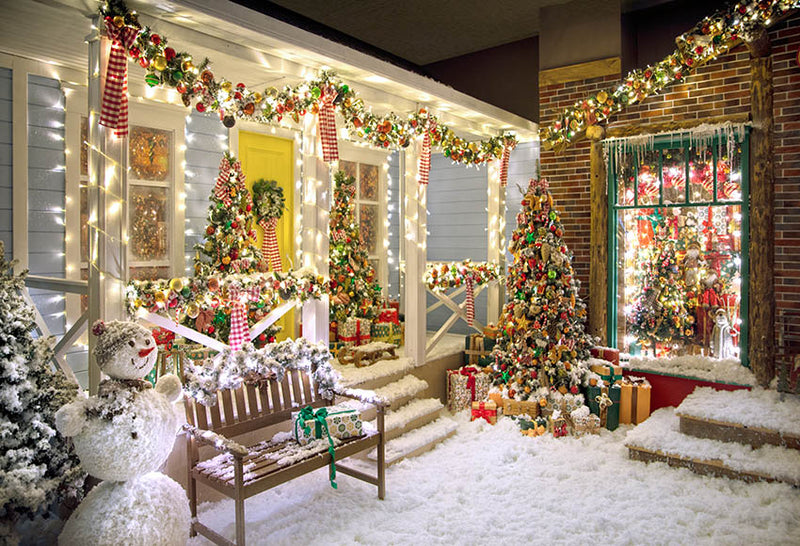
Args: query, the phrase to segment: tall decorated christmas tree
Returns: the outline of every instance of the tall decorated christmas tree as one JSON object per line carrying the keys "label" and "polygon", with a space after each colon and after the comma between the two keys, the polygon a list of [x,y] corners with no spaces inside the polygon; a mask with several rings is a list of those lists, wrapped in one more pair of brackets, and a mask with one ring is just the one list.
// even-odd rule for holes
{"label": "tall decorated christmas tree", "polygon": [[499,324],[501,333],[492,355],[495,361],[493,366],[494,384],[504,389],[508,397],[520,400],[539,400],[543,406],[552,401],[556,395],[577,395],[582,381],[587,372],[586,363],[591,340],[584,330],[587,310],[578,293],[579,282],[575,278],[571,263],[572,257],[563,240],[563,228],[557,211],[553,209],[553,200],[545,180],[531,180],[522,202],[523,207],[517,218],[517,224],[509,248],[514,258],[506,278],[507,300]]}
{"label": "tall decorated christmas tree", "polygon": [[372,319],[377,315],[379,307],[378,302],[381,289],[376,280],[376,274],[368,259],[368,254],[360,234],[359,227],[354,214],[355,181],[353,177],[347,177],[343,171],[338,171],[334,177],[334,201],[330,216],[330,283],[331,293],[330,322],[343,322],[349,317]]}
{"label": "tall decorated christmas tree", "polygon": [[0,313],[3,318],[0,325],[0,543],[14,543],[13,523],[20,516],[34,514],[56,500],[79,496],[85,476],[68,440],[55,430],[55,411],[78,396],[78,386],[70,382],[63,374],[52,369],[50,361],[52,350],[48,340],[32,338],[31,331],[34,325],[34,314],[19,292],[24,287],[23,276],[15,276],[9,272],[13,265],[3,259],[3,245],[0,241]]}
{"label": "tall decorated christmas tree", "polygon": [[196,245],[195,273],[202,276],[218,274],[241,273],[252,273],[263,267],[261,263],[261,254],[255,243],[256,234],[253,226],[252,199],[245,185],[245,177],[241,168],[241,163],[232,156],[226,153],[221,162],[218,176],[210,198],[211,202],[207,216],[209,223],[206,229],[204,243]]}

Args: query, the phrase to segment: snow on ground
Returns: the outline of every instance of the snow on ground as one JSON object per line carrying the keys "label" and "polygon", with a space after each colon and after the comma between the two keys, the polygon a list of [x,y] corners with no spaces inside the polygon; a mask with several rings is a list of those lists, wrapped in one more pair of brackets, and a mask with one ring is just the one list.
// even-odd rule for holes
{"label": "snow on ground", "polygon": [[[586,544],[602,542],[618,544],[797,544],[800,525],[800,490],[784,484],[748,484],[730,479],[701,476],[660,463],[646,464],[629,460],[623,440],[632,426],[621,426],[617,431],[579,438],[523,437],[512,420],[502,417],[494,427],[481,420],[470,422],[467,411],[457,414],[458,432],[431,451],[387,469],[387,499],[378,502],[375,487],[339,473],[339,490],[330,489],[325,468],[292,481],[246,501],[247,544],[303,545],[454,544]],[[234,508],[232,500],[200,506],[200,519],[232,540],[234,533]],[[200,537],[190,540],[191,545],[209,544]]]}
{"label": "snow on ground", "polygon": [[783,433],[800,437],[800,398],[792,395],[783,395],[777,391],[755,388],[750,391],[744,389],[735,391],[717,391],[709,387],[697,389],[683,401],[676,411],[677,413],[707,419],[740,424],[751,427],[764,427]]}
{"label": "snow on ground", "polygon": [[627,367],[639,370],[686,376],[702,380],[749,385],[755,385],[756,381],[750,369],[742,365],[740,361],[733,359],[720,360],[700,355],[686,355],[675,357],[630,357]]}
{"label": "snow on ground", "polygon": [[800,483],[800,451],[771,445],[765,445],[756,449],[748,445],[694,437],[679,432],[679,419],[675,414],[675,410],[671,407],[661,409],[655,412],[642,424],[629,432],[626,439],[627,444],[641,447],[648,450],[700,460],[719,460],[727,467],[740,471],[755,473],[760,475],[775,476],[793,483]]}

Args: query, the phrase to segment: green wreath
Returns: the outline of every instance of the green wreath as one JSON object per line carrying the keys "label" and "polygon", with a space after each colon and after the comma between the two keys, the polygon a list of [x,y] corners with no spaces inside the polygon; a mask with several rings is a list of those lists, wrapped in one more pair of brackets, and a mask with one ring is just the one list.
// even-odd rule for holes
{"label": "green wreath", "polygon": [[258,222],[267,221],[274,218],[281,218],[285,209],[285,198],[282,189],[275,180],[268,181],[264,179],[258,179],[253,186],[253,195],[254,213]]}

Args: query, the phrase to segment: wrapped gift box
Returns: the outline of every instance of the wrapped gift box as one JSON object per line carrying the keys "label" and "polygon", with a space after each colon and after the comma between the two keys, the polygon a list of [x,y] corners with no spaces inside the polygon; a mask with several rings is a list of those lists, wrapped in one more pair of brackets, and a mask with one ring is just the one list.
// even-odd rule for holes
{"label": "wrapped gift box", "polygon": [[622,424],[639,424],[648,418],[650,414],[650,404],[651,386],[647,379],[638,377],[626,376],[619,383],[621,388],[620,401],[620,411],[619,422]]}
{"label": "wrapped gift box", "polygon": [[368,319],[350,317],[346,321],[340,328],[338,334],[339,341],[349,346],[355,345],[357,346],[369,343],[371,339],[370,333],[371,331],[371,323]]}
{"label": "wrapped gift box", "polygon": [[338,324],[334,321],[329,323],[329,342],[335,342],[337,341],[338,331]]}
{"label": "wrapped gift box", "polygon": [[394,344],[401,347],[403,343],[403,328],[399,323],[387,322],[377,322],[372,324],[371,331],[371,335],[372,341],[379,341]]}
{"label": "wrapped gift box", "polygon": [[521,415],[525,414],[533,418],[539,417],[540,407],[538,401],[529,400],[525,401],[521,401],[510,399],[503,399],[503,414],[510,416]]}
{"label": "wrapped gift box", "polygon": [[620,354],[619,350],[615,348],[603,347],[598,346],[590,348],[590,353],[593,357],[605,360],[609,362],[615,366],[619,366],[620,362]]}
{"label": "wrapped gift box", "polygon": [[389,300],[388,303],[388,307],[392,308],[397,310],[399,314],[400,305],[398,300]]}
{"label": "wrapped gift box", "polygon": [[606,387],[614,384],[623,378],[622,366],[610,365],[599,365],[595,364],[590,366],[591,371],[599,375],[605,384]]}
{"label": "wrapped gift box", "polygon": [[499,328],[492,324],[489,324],[483,328],[483,333],[484,337],[495,340],[499,337]]}
{"label": "wrapped gift box", "polygon": [[472,402],[471,415],[471,420],[473,421],[480,418],[484,419],[492,425],[496,424],[498,411],[496,403],[491,400],[486,401],[476,401]]}
{"label": "wrapped gift box", "polygon": [[[589,386],[587,389],[587,400],[589,408],[592,414],[598,415],[601,421],[601,425],[612,431],[618,428],[620,420],[621,385],[615,384],[610,387],[600,386]],[[598,398],[605,394],[613,403],[608,407],[604,409],[600,406]]]}
{"label": "wrapped gift box", "polygon": [[475,368],[471,367],[463,367],[458,370],[447,370],[448,375],[447,384],[447,406],[449,411],[453,413],[469,408],[473,401],[484,401],[488,396],[488,392],[491,382],[491,377],[487,374],[481,372]]}
{"label": "wrapped gift box", "polygon": [[[329,406],[314,410],[309,407],[300,412],[292,412],[292,427],[296,440],[303,446],[315,439],[328,439],[323,422],[327,425],[327,430],[331,437],[344,439],[363,436],[363,425],[359,413],[354,409],[344,406]],[[313,414],[313,418],[304,418],[309,416]]]}
{"label": "wrapped gift box", "polygon": [[468,365],[483,367],[490,366],[493,362],[491,358],[491,352],[496,343],[494,339],[488,338],[481,334],[471,334],[466,336],[465,348],[465,354],[464,363]]}
{"label": "wrapped gift box", "polygon": [[399,314],[397,309],[393,308],[382,308],[375,322],[384,323],[391,323],[399,325]]}

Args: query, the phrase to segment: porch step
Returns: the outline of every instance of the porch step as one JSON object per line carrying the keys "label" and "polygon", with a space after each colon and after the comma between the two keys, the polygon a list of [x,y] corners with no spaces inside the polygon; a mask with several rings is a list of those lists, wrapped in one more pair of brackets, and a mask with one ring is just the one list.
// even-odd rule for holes
{"label": "porch step", "polygon": [[392,360],[381,360],[372,365],[360,368],[353,365],[343,365],[336,360],[333,361],[333,369],[339,373],[341,378],[339,383],[342,387],[369,390],[377,389],[399,380],[413,369],[414,365],[413,360],[409,357],[402,357]]}
{"label": "porch step", "polygon": [[[395,411],[390,411],[386,414],[384,423],[387,440],[396,438],[410,431],[421,427],[439,418],[444,405],[438,399],[432,398],[416,399],[411,401]],[[376,422],[372,420],[371,424],[377,428]]]}
{"label": "porch step", "polygon": [[376,396],[386,401],[391,411],[395,411],[413,399],[419,393],[428,388],[428,383],[412,375],[406,375],[401,379],[374,390]]}
{"label": "porch step", "polygon": [[751,446],[685,435],[680,432],[680,419],[672,408],[664,408],[653,413],[650,417],[627,434],[626,443],[631,459],[648,462],[659,461],[674,466],[687,468],[698,474],[728,477],[749,482],[760,481],[778,481],[800,487],[800,451],[767,444],[755,449]]}
{"label": "porch step", "polygon": [[704,438],[726,442],[736,442],[758,448],[764,445],[780,446],[800,451],[800,421],[796,420],[800,412],[800,397],[762,389],[730,391],[719,391],[709,388],[698,388],[674,411],[680,420],[680,431],[684,434],[699,438]]}
{"label": "porch step", "polygon": [[[439,443],[454,434],[459,426],[454,420],[447,417],[440,418],[424,426],[411,431],[387,442],[386,447],[386,466],[394,464],[406,458],[417,456],[433,448]],[[377,460],[377,451],[373,450],[368,455],[369,460]]]}

